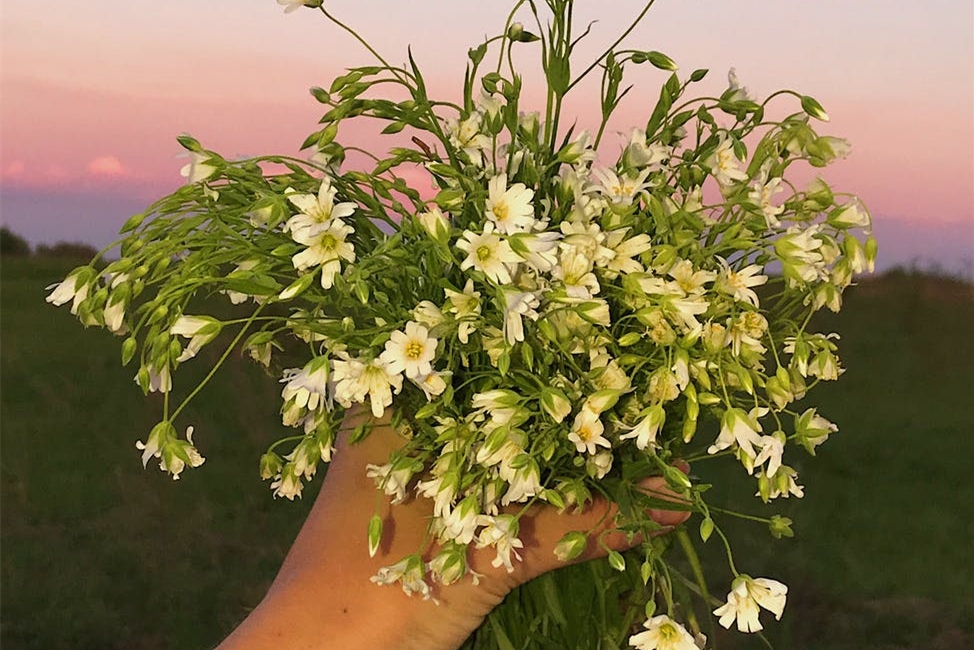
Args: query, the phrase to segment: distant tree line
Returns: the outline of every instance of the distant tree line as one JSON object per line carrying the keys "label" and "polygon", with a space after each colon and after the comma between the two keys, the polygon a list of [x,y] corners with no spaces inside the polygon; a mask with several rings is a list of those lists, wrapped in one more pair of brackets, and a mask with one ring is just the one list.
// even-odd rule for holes
{"label": "distant tree line", "polygon": [[0,230],[0,256],[23,257],[32,256],[87,260],[91,259],[97,254],[97,250],[90,245],[78,242],[58,242],[52,245],[43,244],[39,245],[32,251],[30,244],[22,237],[11,231],[4,225]]}

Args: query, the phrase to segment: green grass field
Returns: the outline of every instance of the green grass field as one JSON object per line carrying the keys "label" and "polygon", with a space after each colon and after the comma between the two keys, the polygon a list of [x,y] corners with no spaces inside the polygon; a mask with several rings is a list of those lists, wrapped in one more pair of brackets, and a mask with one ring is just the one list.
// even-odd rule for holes
{"label": "green grass field", "polygon": [[[0,352],[2,571],[0,638],[3,647],[49,650],[203,648],[214,646],[264,593],[314,496],[315,482],[302,503],[275,502],[257,474],[257,458],[279,432],[277,382],[251,363],[236,359],[210,386],[185,419],[196,424],[196,440],[209,460],[174,483],[153,467],[143,471],[134,443],[156,422],[160,403],[144,398],[118,360],[119,341],[102,331],[85,331],[67,311],[44,304],[45,288],[71,267],[58,260],[8,258],[0,266]],[[807,499],[783,503],[783,513],[795,520],[796,539],[774,541],[759,527],[729,525],[741,571],[779,578],[791,587],[784,619],[767,630],[776,648],[959,650],[974,647],[974,542],[972,464],[974,457],[974,297],[970,284],[909,273],[892,273],[849,291],[845,310],[822,325],[844,333],[840,349],[848,371],[841,381],[813,392],[812,400],[841,428],[813,461],[798,464]],[[514,596],[497,613],[497,621],[529,620],[538,600],[559,592],[566,629],[547,621],[549,638],[574,638],[584,648],[577,632],[593,594],[572,597],[563,575]],[[516,648],[537,648],[538,629],[524,624],[506,639]],[[750,483],[727,481],[726,500],[737,499],[751,491]],[[499,645],[489,625],[470,645],[485,649]],[[712,588],[718,593],[728,582],[721,563],[713,562]],[[722,639],[721,648],[764,647],[759,640]],[[568,571],[578,582],[606,573],[578,566]],[[694,470],[709,479],[713,470],[703,462]]]}

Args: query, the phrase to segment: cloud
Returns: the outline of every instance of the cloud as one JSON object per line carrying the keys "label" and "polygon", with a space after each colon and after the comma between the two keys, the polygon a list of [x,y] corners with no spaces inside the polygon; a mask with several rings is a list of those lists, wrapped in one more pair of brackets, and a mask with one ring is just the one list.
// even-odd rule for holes
{"label": "cloud", "polygon": [[2,170],[2,176],[20,176],[26,171],[26,167],[23,161],[15,160],[4,166]]}
{"label": "cloud", "polygon": [[127,171],[121,162],[114,156],[100,156],[90,160],[87,164],[86,169],[88,173],[94,176],[101,176],[114,177],[127,175]]}

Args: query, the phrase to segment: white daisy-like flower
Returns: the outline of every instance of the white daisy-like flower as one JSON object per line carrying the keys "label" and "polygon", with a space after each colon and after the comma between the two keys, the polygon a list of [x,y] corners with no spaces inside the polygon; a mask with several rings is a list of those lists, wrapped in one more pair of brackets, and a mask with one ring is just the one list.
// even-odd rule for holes
{"label": "white daisy-like flower", "polygon": [[648,144],[645,129],[634,129],[630,136],[630,141],[626,149],[626,153],[630,163],[639,168],[647,168],[653,171],[658,170],[664,161],[668,160],[672,155],[673,147],[657,142]]}
{"label": "white daisy-like flower", "polygon": [[719,143],[717,148],[705,162],[711,169],[713,176],[722,187],[726,187],[747,179],[747,174],[741,166],[743,161],[738,158],[733,148],[733,142],[726,138]]}
{"label": "white daisy-like flower", "polygon": [[517,517],[510,515],[500,515],[496,516],[482,515],[478,522],[482,527],[478,535],[476,543],[477,548],[494,547],[497,554],[491,565],[497,568],[503,565],[509,574],[514,571],[512,556],[519,562],[522,558],[516,549],[523,548],[523,542],[517,537],[519,528]]}
{"label": "white daisy-like flower", "polygon": [[624,434],[620,435],[620,439],[628,439],[635,438],[637,447],[641,450],[645,449],[656,441],[658,433],[665,421],[665,411],[661,405],[657,404],[649,408],[646,414],[632,430]]}
{"label": "white daisy-like flower", "polygon": [[475,166],[479,167],[483,166],[483,152],[492,148],[491,139],[481,131],[483,115],[478,112],[474,112],[465,119],[461,121],[449,119],[445,121],[445,130],[453,146],[463,151]]}
{"label": "white daisy-like flower", "polygon": [[303,368],[285,370],[281,382],[286,384],[282,391],[282,399],[287,407],[289,403],[301,410],[313,411],[323,406],[327,399],[330,374],[330,365],[327,357],[321,356],[310,360]]}
{"label": "white daisy-like flower", "polygon": [[59,307],[68,302],[72,302],[71,313],[76,316],[79,304],[86,299],[93,284],[94,272],[88,266],[71,272],[64,280],[57,284],[46,288],[54,290],[46,297],[45,301]]}
{"label": "white daisy-like flower", "polygon": [[579,300],[587,300],[593,298],[601,289],[597,278],[593,272],[593,261],[585,255],[578,249],[573,246],[564,246],[559,257],[559,262],[551,271],[552,279],[560,281],[563,285],[568,297]]}
{"label": "white daisy-like flower", "polygon": [[763,170],[758,178],[751,184],[747,199],[759,207],[769,229],[774,229],[781,225],[778,216],[785,210],[783,205],[774,205],[772,201],[773,196],[785,190],[781,185],[781,178],[767,179],[767,170]]}
{"label": "white daisy-like flower", "polygon": [[469,339],[469,334],[475,331],[481,313],[480,292],[474,290],[473,279],[467,278],[463,291],[459,292],[446,288],[444,290],[449,306],[446,311],[453,314],[458,322],[457,338],[460,342],[466,344]]}
{"label": "white daisy-like flower", "polygon": [[644,624],[646,630],[629,638],[629,644],[640,650],[698,650],[694,637],[681,625],[665,615],[660,615],[647,620]]}
{"label": "white daisy-like flower", "polygon": [[598,189],[612,205],[626,206],[631,205],[637,194],[651,185],[646,180],[650,173],[650,169],[644,169],[635,176],[625,174],[620,176],[610,169],[597,168],[593,170],[593,174],[600,180],[601,184]]}
{"label": "white daisy-like flower", "polygon": [[598,447],[611,448],[611,442],[604,437],[604,426],[597,414],[587,408],[582,408],[574,420],[568,439],[574,443],[578,452],[592,454],[597,453]]}
{"label": "white daisy-like flower", "polygon": [[652,246],[649,235],[642,233],[626,239],[629,228],[624,228],[610,231],[606,234],[605,247],[613,252],[613,257],[609,259],[599,259],[596,263],[614,274],[625,274],[643,272],[644,268],[641,263],[632,258],[649,250]]}
{"label": "white daisy-like flower", "polygon": [[484,225],[484,231],[480,234],[469,231],[464,231],[462,239],[457,242],[457,247],[469,254],[461,264],[461,270],[472,268],[483,273],[488,279],[497,284],[510,284],[512,280],[512,273],[520,259],[508,243],[494,232],[494,224],[491,220]]}
{"label": "white daisy-like flower", "polygon": [[693,265],[689,260],[678,259],[668,271],[667,275],[672,278],[686,295],[703,295],[706,291],[705,285],[714,281],[717,277],[717,272],[707,271],[702,269],[698,270],[694,269]]}
{"label": "white daisy-like flower", "polygon": [[759,419],[769,411],[765,408],[755,408],[746,414],[742,409],[734,407],[726,410],[721,421],[721,428],[717,439],[714,444],[708,448],[708,454],[713,454],[737,444],[742,453],[752,460],[758,455],[755,446],[761,447],[761,437],[758,433],[762,430]]}
{"label": "white daisy-like flower", "polygon": [[375,481],[377,489],[381,490],[387,495],[392,497],[391,504],[397,504],[404,501],[407,487],[412,478],[414,472],[408,467],[395,469],[391,463],[387,463],[381,466],[370,464],[366,467],[368,477]]}
{"label": "white daisy-like flower", "polygon": [[207,179],[217,171],[217,167],[211,164],[207,164],[206,161],[210,160],[211,156],[202,152],[191,151],[187,153],[191,161],[180,169],[180,174],[187,178],[187,184],[193,184],[198,183]]}
{"label": "white daisy-like flower", "polygon": [[441,517],[443,528],[440,534],[440,541],[452,540],[457,543],[465,545],[473,541],[481,515],[476,497],[467,496],[454,507],[448,509]]}
{"label": "white daisy-like flower", "polygon": [[403,373],[410,378],[416,378],[428,375],[432,372],[432,361],[436,354],[437,339],[431,337],[427,328],[413,321],[408,321],[405,327],[405,332],[399,330],[393,331],[380,358],[385,362],[388,372],[394,374]]}
{"label": "white daisy-like flower", "polygon": [[505,339],[511,346],[518,342],[524,341],[523,316],[535,321],[540,317],[537,309],[541,304],[535,292],[523,292],[515,289],[501,288],[500,292],[504,307],[504,324],[503,328]]}
{"label": "white daisy-like flower", "polygon": [[202,346],[213,340],[219,333],[223,324],[215,318],[204,316],[191,316],[181,315],[170,328],[170,334],[186,337],[191,339],[177,361],[182,362],[194,357]]}
{"label": "white daisy-like flower", "polygon": [[503,173],[492,178],[488,184],[488,196],[485,208],[487,219],[494,223],[497,231],[506,235],[522,232],[528,232],[532,230],[535,224],[533,201],[534,191],[528,188],[522,183],[516,183],[509,188],[507,186],[507,175]]}
{"label": "white daisy-like flower", "polygon": [[752,264],[738,271],[733,270],[723,258],[717,257],[722,268],[715,285],[718,291],[732,296],[735,300],[748,303],[755,307],[759,306],[759,300],[752,287],[764,285],[768,280],[768,276],[762,274],[763,266]]}
{"label": "white daisy-like flower", "polygon": [[343,202],[336,205],[334,201],[337,191],[331,184],[330,178],[326,176],[322,181],[317,195],[296,192],[289,188],[284,192],[289,201],[299,209],[300,213],[288,219],[285,225],[285,230],[293,233],[302,229],[327,224],[333,219],[339,219],[351,216],[355,212],[356,204],[352,202]]}
{"label": "white daisy-like flower", "polygon": [[321,286],[325,289],[329,289],[333,286],[334,278],[341,270],[340,260],[344,259],[349,262],[354,262],[356,257],[354,247],[351,243],[345,241],[346,237],[353,232],[352,228],[336,218],[326,224],[298,229],[291,234],[295,242],[308,246],[305,250],[293,256],[292,262],[296,270],[303,270],[321,265]]}
{"label": "white daisy-like flower", "polygon": [[727,602],[713,612],[719,619],[719,623],[728,630],[735,621],[740,632],[756,632],[764,629],[759,620],[760,607],[766,609],[775,615],[776,620],[780,620],[786,602],[787,586],[773,579],[763,578],[754,579],[742,574],[734,580],[731,591],[727,597]]}

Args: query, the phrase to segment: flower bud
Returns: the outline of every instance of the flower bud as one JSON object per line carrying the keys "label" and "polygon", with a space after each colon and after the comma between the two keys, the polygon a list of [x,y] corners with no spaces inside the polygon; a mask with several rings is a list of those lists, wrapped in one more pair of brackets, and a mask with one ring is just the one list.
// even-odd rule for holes
{"label": "flower bud", "polygon": [[789,518],[778,515],[773,515],[769,524],[770,534],[776,539],[780,539],[784,537],[793,537],[794,533],[791,527],[793,521]]}
{"label": "flower bud", "polygon": [[283,461],[279,455],[273,452],[267,452],[261,456],[259,463],[259,469],[261,480],[267,480],[280,474],[283,468]]}
{"label": "flower bud", "polygon": [[562,537],[556,545],[554,553],[560,561],[567,562],[577,558],[584,552],[588,544],[588,540],[585,534],[580,531],[571,531]]}
{"label": "flower bud", "polygon": [[571,413],[572,407],[570,402],[567,397],[561,390],[550,387],[544,387],[541,391],[540,403],[542,407],[549,416],[556,422],[561,422]]}
{"label": "flower bud", "polygon": [[818,101],[811,97],[806,95],[801,97],[801,105],[806,114],[824,122],[830,121],[830,118]]}

